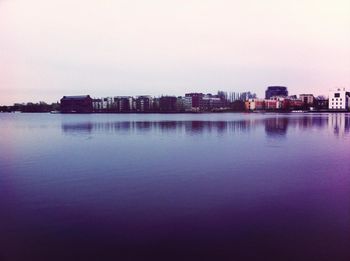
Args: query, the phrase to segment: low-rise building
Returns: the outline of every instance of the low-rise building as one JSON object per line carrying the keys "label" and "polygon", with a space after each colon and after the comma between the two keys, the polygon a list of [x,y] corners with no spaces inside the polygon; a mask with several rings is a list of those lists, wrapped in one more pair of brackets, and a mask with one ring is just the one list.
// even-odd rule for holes
{"label": "low-rise building", "polygon": [[278,102],[277,100],[269,99],[267,101],[266,99],[264,103],[265,105],[265,109],[268,110],[274,110],[278,109]]}
{"label": "low-rise building", "polygon": [[300,100],[302,100],[305,105],[309,105],[310,106],[314,104],[315,98],[313,95],[314,94],[300,94],[299,96]]}
{"label": "low-rise building", "polygon": [[302,100],[298,99],[290,99],[289,102],[288,106],[290,110],[299,110],[303,109],[304,102]]}
{"label": "low-rise building", "polygon": [[65,96],[60,100],[61,104],[61,112],[66,113],[89,113],[93,112],[93,102],[92,98],[88,95],[83,95],[85,96]]}
{"label": "low-rise building", "polygon": [[265,100],[263,99],[249,99],[249,100],[245,102],[246,110],[254,111],[255,110],[264,110],[265,108]]}
{"label": "low-rise building", "polygon": [[327,98],[323,96],[318,96],[315,100],[316,108],[319,110],[324,110],[328,109],[329,105],[329,102]]}
{"label": "low-rise building", "polygon": [[200,100],[200,105],[199,103],[200,111],[210,111],[224,108],[225,106],[225,101],[221,99],[218,95],[206,94]]}

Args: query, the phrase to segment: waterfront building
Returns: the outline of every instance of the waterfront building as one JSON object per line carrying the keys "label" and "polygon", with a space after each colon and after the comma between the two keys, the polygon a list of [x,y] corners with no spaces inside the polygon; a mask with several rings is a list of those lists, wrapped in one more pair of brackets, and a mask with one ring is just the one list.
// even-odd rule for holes
{"label": "waterfront building", "polygon": [[247,110],[251,110],[249,111],[258,110],[264,110],[265,108],[265,100],[263,99],[249,99],[249,100],[245,102],[246,111]]}
{"label": "waterfront building", "polygon": [[181,96],[177,98],[177,111],[182,112],[191,112],[192,110],[192,97],[181,97]]}
{"label": "waterfront building", "polygon": [[288,96],[288,92],[287,87],[281,86],[269,86],[266,91],[265,94],[265,98],[268,99],[269,99],[275,96],[283,97],[287,97]]}
{"label": "waterfront building", "polygon": [[61,112],[66,113],[89,113],[93,112],[93,102],[92,98],[88,95],[83,95],[85,96],[65,96],[60,100],[61,104]]}
{"label": "waterfront building", "polygon": [[113,98],[111,97],[104,97],[106,98],[102,98],[102,109],[108,111],[106,110],[111,110],[112,108],[113,102]]}
{"label": "waterfront building", "polygon": [[150,96],[138,96],[135,100],[135,108],[137,112],[148,112],[152,110],[152,97]]}
{"label": "waterfront building", "polygon": [[192,111],[199,111],[200,109],[200,104],[201,100],[204,96],[204,94],[202,93],[188,93],[184,95],[186,96],[184,97],[191,97],[192,101]]}
{"label": "waterfront building", "polygon": [[225,101],[222,100],[218,95],[206,94],[200,100],[200,105],[199,103],[200,111],[213,111],[211,110],[221,109],[225,107]]}
{"label": "waterfront building", "polygon": [[154,111],[158,112],[160,107],[160,103],[158,102],[160,102],[160,98],[158,98],[154,97],[152,100],[152,105],[153,111]]}
{"label": "waterfront building", "polygon": [[334,110],[349,110],[349,106],[350,94],[345,88],[338,88],[338,89],[330,91],[329,94],[329,109]]}
{"label": "waterfront building", "polygon": [[93,99],[92,104],[93,102],[93,110],[94,112],[98,112],[102,111],[103,107],[102,99],[96,98],[98,99],[94,98],[96,99]]}
{"label": "waterfront building", "polygon": [[289,99],[288,102],[288,108],[291,110],[299,110],[303,109],[304,103],[302,100],[298,99]]}
{"label": "waterfront building", "polygon": [[319,110],[323,110],[321,109],[325,110],[328,109],[329,105],[328,106],[329,102],[328,99],[326,97],[322,96],[319,96],[315,98],[316,108]]}
{"label": "waterfront building", "polygon": [[285,110],[289,108],[289,103],[290,99],[288,97],[274,96],[269,99],[271,100],[275,100],[276,102],[276,109],[279,110]]}
{"label": "waterfront building", "polygon": [[129,112],[133,111],[133,97],[129,96],[115,96],[113,100],[113,110],[117,112]]}
{"label": "waterfront building", "polygon": [[173,96],[163,96],[159,98],[159,111],[162,112],[176,112],[177,110],[177,97]]}
{"label": "waterfront building", "polygon": [[301,100],[302,100],[305,105],[313,105],[315,100],[315,96],[314,98],[313,94],[301,94],[299,95],[300,99]]}
{"label": "waterfront building", "polygon": [[265,109],[268,110],[274,110],[278,109],[278,101],[273,99],[267,99],[267,101],[266,99],[264,103],[265,105]]}

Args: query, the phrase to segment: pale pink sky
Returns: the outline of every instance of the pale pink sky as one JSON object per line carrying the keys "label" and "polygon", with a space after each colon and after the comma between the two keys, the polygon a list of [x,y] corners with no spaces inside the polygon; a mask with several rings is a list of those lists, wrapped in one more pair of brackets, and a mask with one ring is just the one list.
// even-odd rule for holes
{"label": "pale pink sky", "polygon": [[50,102],[59,100],[62,95],[89,94],[95,97],[104,96],[149,94],[153,95],[168,94],[181,95],[188,91],[215,92],[219,89],[230,91],[252,90],[262,97],[267,85],[287,85],[291,94],[310,93],[327,94],[329,89],[337,87],[350,87],[350,0],[292,0],[288,1],[278,0],[142,0],[0,0],[0,104],[43,100]]}

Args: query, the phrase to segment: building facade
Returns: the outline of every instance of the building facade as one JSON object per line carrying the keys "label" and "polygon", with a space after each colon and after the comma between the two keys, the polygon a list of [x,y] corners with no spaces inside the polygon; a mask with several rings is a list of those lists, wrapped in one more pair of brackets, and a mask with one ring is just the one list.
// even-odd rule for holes
{"label": "building facade", "polygon": [[288,92],[287,87],[281,86],[269,86],[266,91],[265,94],[265,98],[268,99],[269,99],[275,96],[283,97],[287,97],[288,96]]}
{"label": "building facade", "polygon": [[183,97],[179,96],[181,97],[177,97],[177,111],[182,112],[191,112],[192,110],[192,97]]}
{"label": "building facade", "polygon": [[133,110],[133,97],[129,96],[115,96],[113,100],[113,110],[117,112],[132,112]]}
{"label": "building facade", "polygon": [[152,106],[153,101],[151,96],[138,96],[135,101],[135,107],[137,112],[149,112],[153,109]]}
{"label": "building facade", "polygon": [[339,88],[335,90],[329,92],[329,109],[332,110],[349,110],[350,92],[349,92],[344,88]]}
{"label": "building facade", "polygon": [[159,98],[159,111],[162,112],[177,112],[177,97],[173,96],[164,96]]}
{"label": "building facade", "polygon": [[202,99],[204,96],[204,94],[202,93],[188,93],[184,95],[186,96],[184,97],[191,97],[192,101],[191,100],[192,106],[192,111],[199,111],[200,109],[200,103]]}
{"label": "building facade", "polygon": [[305,105],[309,105],[309,106],[314,104],[315,98],[313,94],[300,94],[299,96],[300,100],[302,100]]}
{"label": "building facade", "polygon": [[86,96],[65,96],[60,100],[61,104],[61,112],[64,113],[92,113],[93,111],[93,99],[88,95],[84,95]]}
{"label": "building facade", "polygon": [[246,111],[247,110],[251,111],[258,110],[264,110],[265,108],[265,100],[261,99],[249,99],[249,100],[245,102]]}

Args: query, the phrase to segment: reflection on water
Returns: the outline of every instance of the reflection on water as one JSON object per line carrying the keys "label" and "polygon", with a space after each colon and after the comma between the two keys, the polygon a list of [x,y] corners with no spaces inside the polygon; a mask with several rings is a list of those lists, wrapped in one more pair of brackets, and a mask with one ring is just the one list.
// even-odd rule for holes
{"label": "reflection on water", "polygon": [[35,260],[192,260],[279,260],[350,261],[350,185],[349,114],[229,114],[115,115],[0,114],[0,260],[10,261]]}
{"label": "reflection on water", "polygon": [[251,127],[252,122],[246,121],[235,121],[231,122],[227,121],[147,121],[145,122],[97,122],[73,123],[62,123],[62,130],[67,133],[90,133],[95,131],[110,132],[135,131],[139,130],[142,131],[161,130],[159,131],[165,132],[172,131],[179,132],[183,131],[187,133],[191,133],[214,132],[212,131],[221,132],[225,132],[248,131]]}
{"label": "reflection on water", "polygon": [[330,130],[333,130],[334,134],[338,136],[344,136],[349,134],[350,126],[350,119],[349,115],[341,114],[331,114],[328,119],[329,121],[329,126]]}
{"label": "reflection on water", "polygon": [[221,133],[226,132],[230,133],[239,132],[246,132],[261,126],[265,127],[265,131],[268,136],[283,136],[287,134],[289,128],[297,128],[302,130],[306,130],[310,128],[327,128],[338,136],[343,136],[349,133],[350,127],[350,115],[342,113],[340,114],[329,114],[325,115],[305,116],[292,117],[280,115],[273,117],[250,119],[244,120],[240,119],[233,121],[228,120],[224,121],[207,121],[203,120],[199,121],[195,120],[189,121],[117,121],[107,121],[103,122],[95,121],[72,123],[62,122],[62,130],[66,133],[79,134],[97,132],[112,132],[141,131],[141,132],[158,130],[162,132],[167,132],[171,131],[185,133],[189,134],[193,133],[198,134],[206,132],[210,133],[214,132]]}

